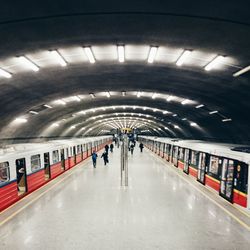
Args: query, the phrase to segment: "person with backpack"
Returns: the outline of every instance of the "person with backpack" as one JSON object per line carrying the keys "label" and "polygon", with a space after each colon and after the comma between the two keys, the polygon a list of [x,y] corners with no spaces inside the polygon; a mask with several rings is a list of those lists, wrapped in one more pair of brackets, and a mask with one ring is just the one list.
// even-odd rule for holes
{"label": "person with backpack", "polygon": [[92,153],[92,157],[93,167],[96,168],[96,164],[97,158],[98,156],[96,152],[95,151]]}
{"label": "person with backpack", "polygon": [[101,158],[103,158],[104,162],[105,167],[108,162],[109,164],[108,155],[108,154],[106,150],[105,150],[102,155]]}
{"label": "person with backpack", "polygon": [[110,152],[113,153],[113,150],[114,146],[111,142],[110,147]]}

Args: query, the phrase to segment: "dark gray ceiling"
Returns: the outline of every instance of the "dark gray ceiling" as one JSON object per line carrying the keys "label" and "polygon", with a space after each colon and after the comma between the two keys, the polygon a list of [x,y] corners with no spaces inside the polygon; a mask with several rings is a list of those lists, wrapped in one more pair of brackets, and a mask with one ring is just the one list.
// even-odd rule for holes
{"label": "dark gray ceiling", "polygon": [[[167,136],[223,141],[238,143],[250,143],[249,125],[250,91],[249,72],[236,78],[232,76],[236,71],[249,65],[250,45],[250,2],[225,0],[217,1],[123,1],[55,1],[1,1],[0,18],[0,67],[14,74],[10,79],[0,78],[0,138],[5,139],[45,137],[71,136],[82,135],[76,132],[83,126],[87,128],[94,127],[87,135],[96,134],[111,128],[104,124],[96,127],[87,119],[93,116],[109,114],[108,119],[116,116],[114,110],[102,110],[69,119],[76,112],[87,109],[113,105],[130,105],[147,106],[177,113],[177,117],[150,110],[129,109],[120,111],[154,116],[153,120],[157,122],[163,129],[156,132],[154,125],[145,125],[142,129],[150,129],[152,133]],[[43,67],[37,72],[15,69],[11,60],[20,55],[31,55],[52,49],[65,49],[73,47],[94,46],[105,50],[105,46],[118,44],[150,46],[151,45],[177,50],[189,49],[209,55],[224,55],[231,60],[224,68],[207,72],[201,67],[184,65],[180,68],[173,63],[166,63],[159,61],[151,65],[144,60],[127,60],[121,65],[115,60],[99,60],[93,65],[86,63],[71,63],[66,67]],[[71,102],[64,106],[56,106],[51,109],[41,110],[42,105],[50,103],[54,100],[76,95],[99,93],[104,91],[139,91],[165,94],[193,100],[200,104],[205,104],[204,108],[196,109],[194,105],[182,105],[176,102],[167,102],[163,99],[142,97],[138,98],[134,95],[115,95],[110,98],[100,97],[93,99],[89,97],[79,102]],[[28,115],[28,123],[12,126],[13,119],[27,114],[28,110],[40,110],[38,115]],[[56,129],[48,130],[49,125],[62,119],[68,119]],[[181,120],[186,117],[191,121],[197,123],[199,127],[191,127],[189,122]],[[81,123],[76,129],[68,130],[70,126]],[[222,118],[232,118],[231,122],[222,122]],[[208,112],[218,110],[219,114],[209,115]],[[181,129],[173,127],[178,125]]]}

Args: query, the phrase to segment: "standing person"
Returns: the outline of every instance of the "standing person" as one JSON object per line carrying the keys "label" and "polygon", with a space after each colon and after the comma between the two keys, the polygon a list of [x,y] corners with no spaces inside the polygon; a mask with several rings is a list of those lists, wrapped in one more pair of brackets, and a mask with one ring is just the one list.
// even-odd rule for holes
{"label": "standing person", "polygon": [[102,159],[103,157],[104,163],[105,167],[108,162],[109,164],[108,155],[107,151],[104,151],[101,157]]}
{"label": "standing person", "polygon": [[144,152],[143,151],[144,146],[143,143],[140,143],[139,146],[140,148],[140,152]]}
{"label": "standing person", "polygon": [[95,151],[92,153],[92,157],[93,167],[96,168],[96,161],[98,156],[96,152]]}
{"label": "standing person", "polygon": [[113,150],[114,146],[111,142],[110,147],[110,152],[113,153]]}
{"label": "standing person", "polygon": [[109,147],[106,143],[105,148],[105,150],[107,153],[108,154]]}
{"label": "standing person", "polygon": [[131,155],[133,155],[134,148],[134,144],[131,144],[130,147]]}

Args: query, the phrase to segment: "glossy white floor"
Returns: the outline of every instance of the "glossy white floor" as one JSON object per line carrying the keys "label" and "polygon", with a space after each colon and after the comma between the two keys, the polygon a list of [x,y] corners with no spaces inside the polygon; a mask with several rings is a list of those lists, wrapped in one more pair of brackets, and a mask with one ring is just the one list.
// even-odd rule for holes
{"label": "glossy white floor", "polygon": [[114,153],[110,157],[110,165],[104,168],[102,160],[98,159],[97,168],[93,169],[90,161],[79,166],[49,184],[50,186],[44,188],[32,196],[39,197],[33,202],[33,197],[29,197],[28,206],[10,219],[0,227],[0,238],[1,242],[0,249],[68,249],[120,249],[138,250],[153,249],[200,249],[237,249],[241,250],[250,249],[250,235],[249,231],[177,174],[175,168],[164,163],[147,151],[141,154],[137,148],[129,160],[129,189],[120,188],[120,166],[119,153],[116,148]]}

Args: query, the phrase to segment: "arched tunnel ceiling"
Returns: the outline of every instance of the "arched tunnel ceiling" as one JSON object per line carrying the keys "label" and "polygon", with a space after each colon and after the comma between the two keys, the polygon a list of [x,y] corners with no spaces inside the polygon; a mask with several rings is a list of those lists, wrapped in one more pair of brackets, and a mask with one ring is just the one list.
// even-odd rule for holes
{"label": "arched tunnel ceiling", "polygon": [[[237,143],[249,143],[250,137],[249,100],[250,96],[249,71],[235,77],[234,74],[249,65],[250,19],[248,11],[250,4],[246,1],[181,1],[171,3],[162,1],[142,1],[138,3],[131,1],[120,3],[113,1],[71,1],[67,3],[56,1],[29,1],[13,3],[6,1],[1,1],[0,18],[0,29],[2,38],[0,42],[0,137],[2,141],[23,138],[29,139],[39,137],[84,136],[107,133],[117,126],[111,126],[120,116],[130,127],[131,115],[139,121],[134,126],[139,126],[144,133],[167,136],[232,142]],[[123,45],[125,49],[125,60],[122,64],[118,59],[117,45]],[[68,64],[62,67],[51,50],[57,50]],[[184,61],[183,66],[177,66],[176,62],[186,50],[192,51]],[[153,64],[147,62],[151,47],[158,48]],[[208,71],[204,68],[218,56],[223,56],[220,62]],[[95,63],[90,63],[86,53],[85,47],[90,47],[95,59]],[[36,64],[31,68],[19,56],[24,56]],[[21,117],[26,119],[25,123],[14,120]],[[61,100],[67,104],[60,104],[55,100]],[[95,94],[93,99],[89,93]],[[110,97],[105,93],[110,92]]]}

